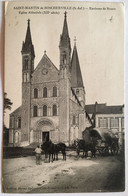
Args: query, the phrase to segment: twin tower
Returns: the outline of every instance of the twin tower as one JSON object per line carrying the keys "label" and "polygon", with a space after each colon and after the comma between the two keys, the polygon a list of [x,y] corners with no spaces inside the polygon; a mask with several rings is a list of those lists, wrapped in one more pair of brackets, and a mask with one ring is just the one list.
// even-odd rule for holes
{"label": "twin tower", "polygon": [[18,145],[23,146],[28,145],[34,142],[41,143],[50,139],[54,142],[63,142],[69,145],[77,138],[82,138],[82,131],[86,128],[85,105],[85,93],[81,71],[75,42],[73,51],[71,59],[71,47],[69,34],[68,30],[67,19],[67,14],[65,11],[64,16],[64,21],[62,33],[60,37],[59,49],[60,51],[60,62],[59,69],[54,65],[45,52],[42,58],[34,70],[34,63],[35,55],[34,46],[32,42],[30,27],[30,20],[28,20],[28,23],[26,35],[25,42],[23,42],[21,54],[22,54],[22,105],[9,116],[11,120],[12,116],[17,123],[17,125],[14,124],[10,129],[15,136],[13,142],[17,147]]}

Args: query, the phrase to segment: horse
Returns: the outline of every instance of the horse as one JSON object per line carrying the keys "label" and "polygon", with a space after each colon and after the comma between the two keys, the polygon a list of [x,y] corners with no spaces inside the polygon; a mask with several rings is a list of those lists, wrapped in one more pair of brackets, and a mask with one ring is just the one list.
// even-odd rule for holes
{"label": "horse", "polygon": [[58,154],[61,150],[61,152],[63,156],[63,160],[66,160],[66,145],[63,143],[57,143],[59,144],[54,144],[55,146],[55,150],[56,160],[58,160]]}
{"label": "horse", "polygon": [[74,146],[75,146],[78,157],[79,157],[80,152],[82,149],[83,153],[83,157],[84,157],[85,151],[85,141],[81,139],[82,140],[77,140],[79,139],[75,140],[74,141]]}
{"label": "horse", "polygon": [[74,140],[74,144],[76,148],[77,156],[79,157],[80,152],[82,149],[83,153],[83,157],[88,157],[88,151],[91,151],[91,157],[95,157],[96,151],[96,147],[95,149],[96,145],[94,142],[90,142],[88,143],[84,141],[86,140],[79,139],[81,140],[76,139],[78,140]]}
{"label": "horse", "polygon": [[63,156],[63,160],[66,160],[66,145],[64,143],[60,143],[56,144],[52,143],[51,139],[50,141],[48,141],[44,142],[41,146],[42,149],[45,153],[45,158],[46,158],[48,154],[49,156],[49,161],[50,163],[50,159],[52,155],[52,163],[55,159],[55,157],[57,161],[58,159],[58,154],[61,150]]}
{"label": "horse", "polygon": [[52,155],[52,163],[55,158],[55,152],[54,148],[55,148],[54,144],[50,141],[47,141],[45,142],[41,145],[41,149],[43,150],[45,154],[45,157],[46,159],[49,154],[49,161],[50,163],[50,159]]}

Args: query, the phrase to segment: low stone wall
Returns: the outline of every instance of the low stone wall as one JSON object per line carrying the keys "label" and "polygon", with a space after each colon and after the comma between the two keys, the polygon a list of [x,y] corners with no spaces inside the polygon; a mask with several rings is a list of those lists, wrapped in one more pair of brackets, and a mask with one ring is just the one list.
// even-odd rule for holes
{"label": "low stone wall", "polygon": [[[35,151],[34,153],[35,148],[30,147],[32,148],[24,147],[3,147],[3,158],[16,158],[20,157],[33,156],[35,155]],[[66,151],[71,151],[75,149],[72,147],[66,147]]]}
{"label": "low stone wall", "polygon": [[34,156],[35,154],[34,150],[36,150],[34,148],[30,148],[18,147],[3,147],[3,158],[12,158],[19,157],[30,156]]}

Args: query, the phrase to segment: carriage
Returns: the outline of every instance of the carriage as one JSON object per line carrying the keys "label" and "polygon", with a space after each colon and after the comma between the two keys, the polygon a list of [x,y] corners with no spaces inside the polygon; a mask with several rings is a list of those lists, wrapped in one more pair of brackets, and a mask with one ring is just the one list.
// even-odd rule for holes
{"label": "carriage", "polygon": [[83,140],[85,140],[85,142],[90,143],[95,143],[95,148],[97,152],[99,152],[100,155],[105,155],[114,154],[112,155],[118,154],[119,147],[118,143],[118,139],[109,129],[93,128],[86,128],[83,132]]}

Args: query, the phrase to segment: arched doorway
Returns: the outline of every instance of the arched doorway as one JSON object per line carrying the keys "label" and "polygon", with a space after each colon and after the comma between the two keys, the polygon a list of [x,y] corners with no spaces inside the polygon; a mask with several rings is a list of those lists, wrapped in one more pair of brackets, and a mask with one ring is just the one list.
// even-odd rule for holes
{"label": "arched doorway", "polygon": [[48,140],[52,139],[52,135],[51,132],[55,130],[53,129],[55,129],[53,124],[52,121],[51,121],[47,119],[43,119],[39,121],[36,126],[36,133],[38,133],[38,140],[41,142],[50,141]]}

